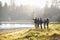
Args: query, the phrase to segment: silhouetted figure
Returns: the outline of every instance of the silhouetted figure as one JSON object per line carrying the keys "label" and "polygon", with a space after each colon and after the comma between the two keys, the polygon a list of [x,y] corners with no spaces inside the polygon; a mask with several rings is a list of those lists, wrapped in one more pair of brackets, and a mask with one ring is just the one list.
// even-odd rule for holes
{"label": "silhouetted figure", "polygon": [[42,24],[43,22],[41,17],[39,21],[39,23],[42,30]]}
{"label": "silhouetted figure", "polygon": [[36,18],[32,20],[34,20],[35,28],[37,28],[37,17],[34,17]]}
{"label": "silhouetted figure", "polygon": [[46,20],[47,24],[46,22],[47,28],[48,30],[49,24],[49,19],[47,18]]}
{"label": "silhouetted figure", "polygon": [[47,21],[48,20],[44,19],[44,30],[46,27],[45,28],[47,22]]}
{"label": "silhouetted figure", "polygon": [[39,17],[37,20],[37,26],[39,29]]}

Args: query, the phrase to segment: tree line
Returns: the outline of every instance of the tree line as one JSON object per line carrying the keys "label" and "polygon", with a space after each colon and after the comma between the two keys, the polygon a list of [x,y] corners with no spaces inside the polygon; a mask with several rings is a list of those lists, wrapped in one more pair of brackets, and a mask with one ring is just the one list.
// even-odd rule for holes
{"label": "tree line", "polygon": [[[29,20],[33,19],[33,14],[34,16],[33,12],[33,8],[30,7],[26,5],[26,6],[21,5],[18,7],[16,7],[8,6],[6,2],[4,6],[2,6],[1,0],[0,2],[0,21],[4,21],[15,20]],[[51,20],[49,21],[56,22],[60,22],[60,1],[54,0],[52,2],[52,4],[50,8],[49,8],[47,3],[44,9],[44,10],[37,8],[37,11],[36,8],[34,12],[38,17],[45,18],[49,18]],[[54,6],[54,4],[55,4],[55,5]],[[42,10],[42,11],[41,12],[41,10]],[[36,12],[35,13],[35,11],[36,11]],[[44,13],[44,14],[43,15],[43,13]]]}

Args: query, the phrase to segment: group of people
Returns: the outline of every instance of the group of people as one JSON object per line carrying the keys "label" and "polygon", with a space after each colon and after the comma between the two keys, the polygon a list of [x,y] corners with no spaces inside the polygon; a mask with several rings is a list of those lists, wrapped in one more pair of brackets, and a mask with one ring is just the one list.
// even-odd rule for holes
{"label": "group of people", "polygon": [[49,24],[49,19],[47,18],[43,20],[41,19],[43,18],[39,18],[35,17],[37,18],[33,19],[35,24],[35,28],[37,28],[41,27],[41,30],[43,25],[45,30],[46,27],[46,25],[48,30]]}

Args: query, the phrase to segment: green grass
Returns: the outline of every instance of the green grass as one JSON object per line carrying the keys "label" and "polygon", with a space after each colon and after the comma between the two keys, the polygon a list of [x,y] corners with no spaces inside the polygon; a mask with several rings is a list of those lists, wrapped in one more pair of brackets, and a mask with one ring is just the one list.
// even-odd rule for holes
{"label": "green grass", "polygon": [[60,24],[50,24],[49,27],[49,29],[39,29],[41,28],[37,29],[31,29],[19,31],[16,31],[16,34],[15,32],[11,33],[6,33],[0,34],[0,40],[58,40],[59,39],[60,40]]}

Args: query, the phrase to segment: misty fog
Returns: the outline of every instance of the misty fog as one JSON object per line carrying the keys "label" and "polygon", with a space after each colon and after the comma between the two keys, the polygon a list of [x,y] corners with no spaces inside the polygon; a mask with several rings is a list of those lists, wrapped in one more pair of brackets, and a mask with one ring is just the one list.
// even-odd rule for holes
{"label": "misty fog", "polygon": [[[53,1],[50,7],[48,7],[48,3],[46,4],[44,8],[37,7],[33,6],[33,7],[28,5],[24,5],[16,6],[10,6],[12,5],[8,6],[6,2],[4,6],[2,6],[1,0],[0,2],[0,21],[10,21],[23,20],[32,20],[34,17],[35,16],[39,18],[49,18],[51,22],[60,22],[60,2],[55,3],[57,2],[55,0],[53,4]],[[55,4],[55,5],[54,6],[54,4]],[[41,4],[41,6],[42,6],[42,5]]]}

